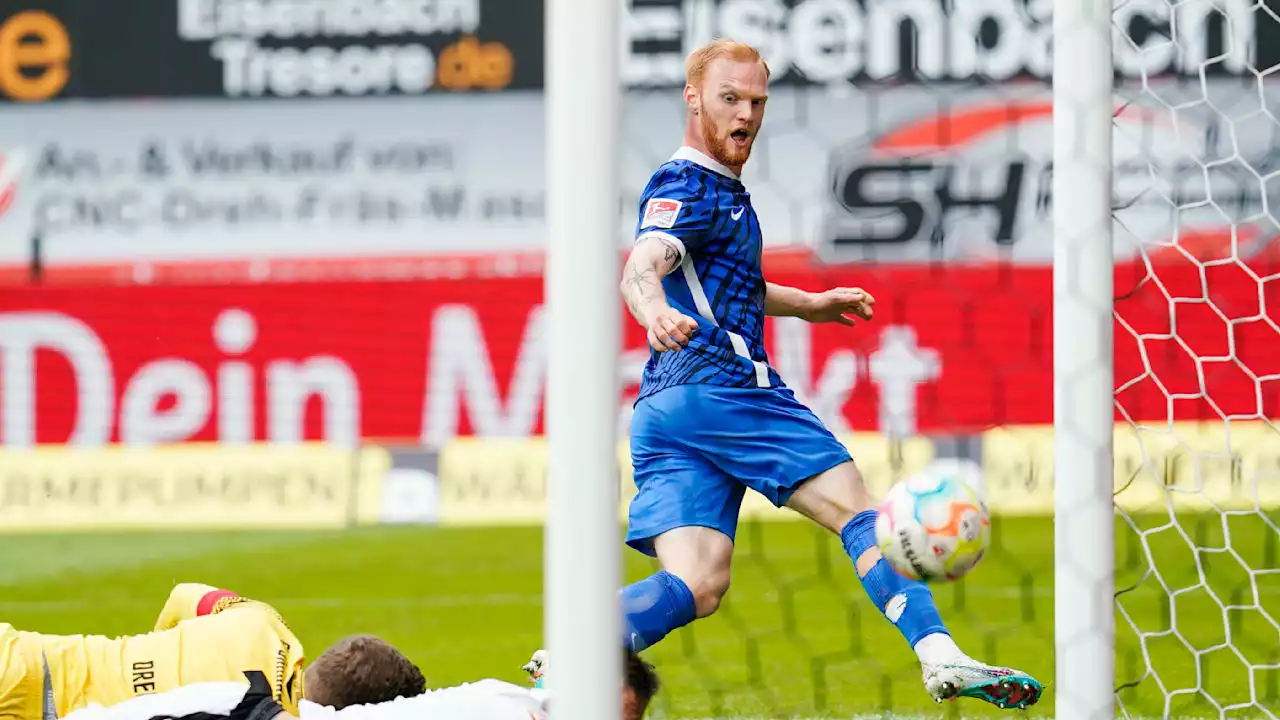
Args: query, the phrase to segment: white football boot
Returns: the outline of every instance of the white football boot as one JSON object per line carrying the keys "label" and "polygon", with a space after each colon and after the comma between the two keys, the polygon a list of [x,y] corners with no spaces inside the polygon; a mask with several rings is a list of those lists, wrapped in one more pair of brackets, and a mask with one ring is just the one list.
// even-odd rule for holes
{"label": "white football boot", "polygon": [[1015,669],[993,666],[962,656],[948,663],[923,665],[923,678],[926,689],[937,702],[965,697],[980,699],[1004,709],[1024,709],[1033,705],[1038,701],[1043,691],[1042,685],[1034,677]]}

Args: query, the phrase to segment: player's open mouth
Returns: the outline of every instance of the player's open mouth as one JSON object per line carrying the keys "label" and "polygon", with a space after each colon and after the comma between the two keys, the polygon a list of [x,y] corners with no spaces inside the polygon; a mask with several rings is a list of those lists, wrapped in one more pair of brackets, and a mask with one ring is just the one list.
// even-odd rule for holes
{"label": "player's open mouth", "polygon": [[750,134],[745,130],[736,130],[730,133],[730,137],[737,145],[742,146],[746,144],[750,141]]}

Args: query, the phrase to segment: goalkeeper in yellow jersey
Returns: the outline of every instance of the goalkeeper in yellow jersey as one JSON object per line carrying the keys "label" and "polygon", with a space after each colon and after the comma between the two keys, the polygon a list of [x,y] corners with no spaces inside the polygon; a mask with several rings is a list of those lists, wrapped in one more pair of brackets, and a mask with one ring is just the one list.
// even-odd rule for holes
{"label": "goalkeeper in yellow jersey", "polygon": [[[179,584],[171,593],[151,633],[116,638],[94,635],[51,635],[20,631],[0,622],[0,718],[20,720],[52,720],[89,705],[109,706],[134,698],[194,683],[243,680],[245,671],[262,671],[270,684],[273,698],[295,716],[304,691],[304,648],[282,617],[270,606],[205,584]],[[389,677],[370,676],[361,658],[346,657],[337,673],[325,663],[324,684],[311,690],[316,696],[332,694],[335,688],[363,702],[377,702],[424,691],[426,684],[416,666],[385,642],[364,645],[366,654],[379,654],[377,666],[393,670]]]}

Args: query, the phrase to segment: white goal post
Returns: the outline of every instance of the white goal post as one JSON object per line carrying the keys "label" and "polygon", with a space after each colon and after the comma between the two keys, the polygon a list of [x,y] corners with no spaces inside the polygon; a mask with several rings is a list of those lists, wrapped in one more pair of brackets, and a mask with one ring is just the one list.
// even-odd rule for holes
{"label": "white goal post", "polygon": [[1056,717],[1060,720],[1108,720],[1114,716],[1114,626],[1113,391],[1113,340],[1112,135],[1113,79],[1111,27],[1112,0],[1058,0],[1054,3],[1053,114],[1053,255],[1055,612]]}
{"label": "white goal post", "polygon": [[546,69],[548,240],[545,291],[549,330],[548,387],[546,400],[547,474],[547,514],[544,544],[544,632],[549,659],[546,684],[553,697],[557,720],[616,720],[620,713],[622,665],[621,646],[619,489],[615,434],[619,380],[620,329],[618,247],[615,240],[619,222],[619,0],[547,0]]}

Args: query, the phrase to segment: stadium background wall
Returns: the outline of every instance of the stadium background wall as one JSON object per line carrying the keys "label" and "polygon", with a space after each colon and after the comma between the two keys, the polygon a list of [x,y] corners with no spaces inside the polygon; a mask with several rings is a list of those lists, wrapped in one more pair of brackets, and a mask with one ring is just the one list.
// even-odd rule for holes
{"label": "stadium background wall", "polygon": [[[0,121],[0,266],[15,272],[33,261],[31,237],[41,238],[39,258],[50,280],[80,266],[132,264],[128,279],[152,279],[158,263],[311,262],[319,259],[424,260],[439,254],[540,253],[545,244],[544,153],[540,142],[506,142],[515,116],[524,139],[545,135],[540,91],[412,97],[370,97],[246,102],[222,99],[111,100],[3,106]],[[1051,105],[1048,89],[1036,82],[987,87],[935,84],[855,86],[841,92],[785,86],[772,90],[766,124],[745,174],[769,249],[800,248],[831,262],[911,263],[948,261],[1046,264],[1051,257]],[[1177,204],[1181,246],[1220,252],[1237,237],[1238,253],[1249,258],[1278,252],[1264,210],[1280,202],[1276,186],[1257,179],[1277,162],[1280,128],[1258,109],[1259,84],[1218,78],[1204,86],[1165,77],[1116,89],[1116,257],[1170,254],[1173,207]],[[679,126],[679,92],[664,88],[632,90],[625,99],[622,197],[616,244],[625,249],[634,224],[636,203],[652,169],[672,152]],[[186,278],[226,279],[236,273],[192,272]],[[246,279],[278,277],[259,265]],[[1174,124],[1165,106],[1182,107]]]}
{"label": "stadium background wall", "polygon": [[[0,97],[21,101],[92,98],[343,96],[541,88],[544,3],[540,0],[447,0],[431,3],[385,0],[363,3],[245,3],[238,0],[122,0],[108,4],[75,0],[12,0],[0,14],[0,58]],[[772,55],[777,83],[821,86],[834,82],[990,82],[1047,77],[1051,3],[1040,0],[972,0],[961,5],[941,0],[901,7],[861,0],[775,0],[751,3],[729,0],[636,0],[628,5],[622,40],[624,79],[634,87],[669,87],[681,83],[683,53],[712,36],[726,34],[760,46]],[[1210,74],[1247,75],[1246,66],[1269,68],[1280,56],[1279,29],[1243,3],[1181,5],[1176,14],[1164,3],[1132,3],[1118,10],[1117,23],[1133,41],[1117,50],[1120,76],[1169,74],[1195,77],[1209,58],[1220,58],[1205,68]],[[1172,48],[1161,48],[1172,34],[1183,50],[1175,60]],[[1227,25],[1240,41],[1225,42]],[[980,39],[977,49],[967,45],[973,35]],[[26,54],[12,52],[21,43]]]}
{"label": "stadium background wall", "polygon": [[[544,246],[542,143],[505,141],[517,116],[521,138],[542,137],[542,2],[486,0],[350,3],[177,0],[159,3],[23,2],[0,9],[0,100],[11,100],[0,115],[0,274],[18,273],[37,263],[43,272],[132,263],[134,277],[152,278],[156,263],[416,257],[440,253],[538,252]],[[1050,107],[1046,76],[1049,6],[1044,0],[982,0],[893,4],[822,0],[745,2],[688,0],[632,2],[621,47],[627,83],[621,248],[633,223],[634,200],[653,166],[670,153],[679,116],[678,82],[683,51],[720,32],[761,44],[775,68],[768,123],[746,174],[770,246],[804,247],[828,261],[923,262],[946,260],[1046,263],[1050,255]],[[1275,231],[1259,217],[1278,201],[1275,184],[1256,179],[1276,164],[1280,127],[1269,120],[1275,75],[1257,78],[1248,67],[1268,67],[1280,49],[1280,27],[1267,5],[1183,3],[1172,18],[1166,4],[1137,2],[1118,9],[1118,23],[1132,27],[1118,57],[1116,161],[1117,257],[1133,259],[1141,246],[1169,242],[1170,207],[1180,205],[1181,245],[1225,247],[1235,237],[1244,256],[1276,254]],[[960,41],[977,36],[978,50]]]}
{"label": "stadium background wall", "polygon": [[[121,523],[138,523],[150,515],[124,506],[192,499],[193,518],[208,496],[234,499],[244,478],[270,467],[279,479],[260,488],[262,496],[318,496],[317,509],[299,507],[298,523],[338,524],[379,518],[382,506],[430,522],[536,521],[541,515],[543,458],[540,442],[545,371],[539,278],[448,281],[117,286],[86,293],[78,286],[44,286],[6,295],[0,334],[0,438],[8,452],[0,512],[28,514],[44,486],[47,509],[120,506]],[[792,388],[852,447],[879,489],[937,459],[976,462],[986,469],[995,512],[1044,514],[1051,506],[1051,316],[1048,267],[876,267],[860,271],[858,282],[883,298],[876,321],[853,330],[774,319],[766,330],[768,350]],[[1142,266],[1118,267],[1116,372],[1127,417],[1152,429],[1140,449],[1129,435],[1117,444],[1117,481],[1136,505],[1158,505],[1157,486],[1207,482],[1188,503],[1276,503],[1276,489],[1247,481],[1280,462],[1267,433],[1238,422],[1227,443],[1212,423],[1220,414],[1275,416],[1280,410],[1280,392],[1257,386],[1234,359],[1196,364],[1193,358],[1231,355],[1257,373],[1280,360],[1278,339],[1265,322],[1228,324],[1210,307],[1178,313],[1178,340],[1170,339],[1166,291],[1182,297],[1201,291],[1201,272],[1193,265],[1158,264],[1153,281]],[[1209,272],[1206,288],[1214,307],[1232,318],[1255,314],[1260,298],[1239,267]],[[639,373],[647,354],[639,328],[627,324],[618,426],[624,437]],[[812,270],[773,275],[780,282],[814,288],[839,283],[839,273]],[[204,458],[232,479],[181,485]],[[136,481],[137,463],[149,464],[164,480]],[[411,493],[421,484],[415,503],[389,501],[387,493]],[[1280,302],[1273,282],[1265,287],[1261,303]],[[71,525],[84,518],[71,511],[59,517]],[[1168,455],[1143,462],[1142,451]],[[11,530],[43,524],[9,522]],[[297,466],[324,469],[313,477]],[[141,449],[169,448],[152,457]],[[162,525],[183,515],[165,514]]]}

